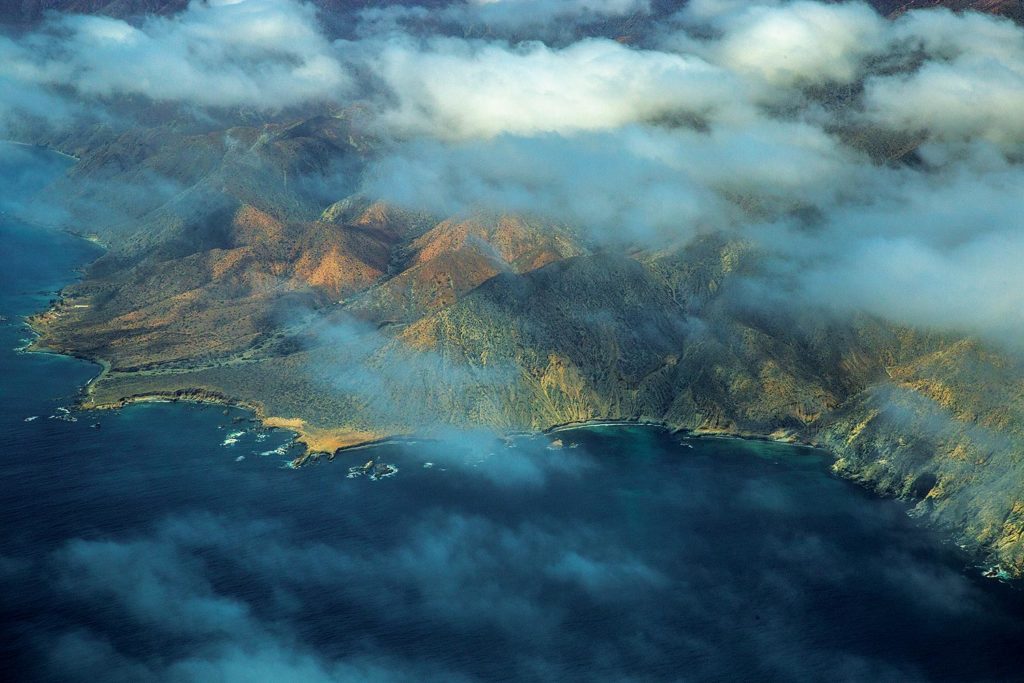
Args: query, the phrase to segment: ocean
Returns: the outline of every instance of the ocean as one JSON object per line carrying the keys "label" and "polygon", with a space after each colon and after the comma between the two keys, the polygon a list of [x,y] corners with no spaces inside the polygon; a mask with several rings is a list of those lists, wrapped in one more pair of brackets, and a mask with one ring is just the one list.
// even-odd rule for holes
{"label": "ocean", "polygon": [[550,437],[519,436],[510,443],[477,433],[452,440],[382,445],[295,470],[287,466],[297,452],[287,431],[263,430],[246,411],[183,403],[139,404],[115,411],[77,412],[75,396],[99,368],[74,358],[18,351],[30,336],[22,317],[42,309],[98,248],[65,234],[7,220],[0,227],[4,258],[0,277],[0,465],[0,667],[4,681],[291,681],[1021,680],[1024,675],[1024,601],[1017,587],[982,578],[961,551],[909,517],[903,503],[878,499],[830,474],[825,452],[777,444],[675,435],[654,427],[610,426],[562,431],[562,449],[548,448]]}

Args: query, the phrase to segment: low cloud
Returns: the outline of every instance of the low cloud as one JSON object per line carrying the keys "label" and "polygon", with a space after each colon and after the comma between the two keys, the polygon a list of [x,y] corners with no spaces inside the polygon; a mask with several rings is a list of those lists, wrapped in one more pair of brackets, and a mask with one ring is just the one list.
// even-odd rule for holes
{"label": "low cloud", "polygon": [[[634,481],[595,492],[552,469],[553,490],[535,490],[531,484],[489,487],[440,461],[431,469],[407,471],[435,455],[418,444],[401,455],[399,477],[383,482],[344,479],[339,464],[281,476],[315,477],[300,484],[307,497],[286,505],[333,501],[303,517],[281,515],[271,521],[249,514],[180,513],[119,537],[70,539],[47,557],[17,570],[18,581],[53,576],[45,597],[32,593],[34,619],[25,626],[48,673],[63,680],[152,681],[286,679],[321,681],[474,680],[497,671],[517,678],[581,671],[598,680],[616,680],[625,670],[654,679],[671,676],[667,663],[689,661],[697,677],[726,677],[744,671],[791,678],[812,669],[840,678],[874,674],[914,680],[926,676],[912,666],[916,652],[876,652],[808,630],[809,619],[826,618],[816,595],[843,606],[849,595],[835,586],[857,584],[882,600],[898,595],[901,611],[892,615],[903,634],[935,619],[992,624],[993,600],[953,566],[920,561],[932,552],[931,539],[896,530],[906,519],[894,506],[865,507],[858,496],[837,496],[824,516],[818,501],[763,480],[696,466],[686,487],[669,480],[638,507]],[[631,473],[607,468],[584,444],[573,457],[594,461],[595,476],[658,477],[657,468]],[[548,461],[566,453],[515,449],[508,456]],[[847,605],[851,620],[873,617],[875,608]],[[945,639],[938,624],[915,633],[914,638]],[[731,640],[725,657],[720,642],[739,631],[749,638]],[[279,491],[268,500],[270,512],[288,497]],[[711,499],[724,508],[710,518],[704,513]],[[407,486],[406,490],[375,495],[385,486]],[[663,519],[676,519],[671,530],[656,528]],[[719,538],[707,537],[707,524],[721,531]],[[59,611],[61,628],[55,628],[51,610]],[[280,485],[260,477],[260,487]],[[838,518],[845,533],[833,533]]]}
{"label": "low cloud", "polygon": [[540,43],[510,44],[449,38],[419,39],[393,37],[378,45],[371,42],[367,61],[393,97],[380,114],[378,123],[393,135],[425,135],[446,140],[487,137],[503,134],[529,135],[610,129],[637,121],[672,116],[700,119],[732,106],[737,84],[724,72],[697,57],[631,49],[609,39],[587,39],[563,48],[552,48]]}
{"label": "low cloud", "polygon": [[89,106],[89,101],[140,96],[156,102],[170,102],[199,107],[240,108],[275,111],[309,101],[338,101],[352,82],[320,28],[313,7],[296,0],[247,0],[233,3],[193,1],[184,12],[169,17],[149,16],[138,24],[103,16],[52,14],[34,31],[16,38],[0,37],[0,78],[16,96],[5,100],[7,112],[52,117],[50,102],[59,101],[63,110]]}
{"label": "low cloud", "polygon": [[388,425],[393,432],[437,435],[446,428],[438,422],[439,416],[446,415],[472,423],[474,417],[516,378],[515,367],[496,364],[473,363],[464,358],[450,358],[430,348],[415,348],[380,331],[371,323],[340,312],[313,325],[309,339],[309,378],[329,394],[342,396],[350,407],[350,415],[364,418],[368,424]]}
{"label": "low cloud", "polygon": [[703,46],[714,62],[738,73],[761,79],[773,88],[820,83],[849,83],[859,75],[864,58],[879,51],[886,38],[887,23],[873,10],[863,3],[825,4],[820,2],[802,1],[784,4],[752,3],[744,7],[729,5],[726,11],[711,12],[705,3],[699,3],[688,16],[710,22],[723,35]]}
{"label": "low cloud", "polygon": [[755,125],[716,126],[710,130],[676,129],[636,125],[609,132],[568,136],[504,136],[494,140],[445,145],[431,140],[402,145],[397,153],[373,165],[366,175],[364,191],[401,205],[421,207],[442,214],[488,209],[535,214],[585,227],[585,234],[600,241],[626,242],[631,240],[653,246],[680,243],[698,233],[741,227],[753,217],[771,216],[807,207],[823,209],[858,191],[855,181],[870,173],[861,155],[840,145],[821,129],[801,123],[766,120]]}
{"label": "low cloud", "polygon": [[[754,234],[765,251],[774,257],[775,274],[797,283],[797,299],[846,314],[861,309],[898,322],[936,329],[978,334],[1017,350],[1024,323],[1020,315],[1024,278],[1016,264],[1024,257],[1024,224],[1013,188],[1024,182],[1024,168],[1002,160],[997,152],[984,145],[969,157],[926,170],[880,170],[869,178],[863,198],[831,206],[813,228],[791,222],[763,227]],[[935,151],[924,149],[925,157]]]}
{"label": "low cloud", "polygon": [[594,461],[584,452],[580,453],[576,448],[540,448],[540,444],[547,444],[547,438],[534,436],[524,447],[515,448],[515,442],[484,429],[446,429],[439,432],[433,441],[417,442],[417,450],[436,467],[448,468],[471,480],[495,487],[501,491],[520,490],[534,491],[542,489],[553,480],[581,477],[594,468]]}
{"label": "low cloud", "polygon": [[[548,582],[565,591],[582,591],[598,602],[614,602],[622,595],[665,588],[666,578],[620,547],[595,545],[600,529],[552,527],[548,522],[506,524],[481,516],[428,508],[417,523],[398,531],[393,545],[329,545],[301,540],[290,527],[258,520],[238,521],[205,514],[167,519],[146,536],[124,540],[72,540],[52,557],[62,593],[75,607],[92,613],[88,625],[65,631],[46,645],[48,668],[79,681],[101,673],[105,679],[171,681],[210,679],[240,682],[254,677],[311,681],[472,680],[468,675],[374,647],[370,633],[358,633],[372,622],[399,624],[432,623],[446,632],[481,629],[515,646],[535,643],[541,633],[553,637],[568,614],[542,597]],[[358,654],[334,659],[301,640],[296,629],[318,591],[330,596],[333,606],[349,604],[351,612],[336,615],[354,631],[346,636]],[[257,600],[217,587],[216,578],[225,567],[250,577],[263,596]],[[388,612],[377,612],[366,599],[376,593],[391,595]],[[139,630],[138,640],[127,647],[116,624]],[[370,516],[350,524],[374,523]]]}
{"label": "low cloud", "polygon": [[[443,214],[483,210],[515,211],[577,226],[592,241],[655,247],[684,243],[699,232],[724,231],[764,245],[793,305],[802,303],[845,311],[865,310],[898,322],[983,335],[1004,342],[1020,334],[1021,285],[1011,264],[1020,257],[1021,225],[1012,188],[1020,184],[1024,154],[1023,102],[1024,30],[999,18],[942,11],[913,11],[889,22],[864,3],[776,2],[739,3],[706,0],[687,5],[641,48],[590,39],[560,47],[456,39],[384,41],[377,75],[392,94],[377,121],[392,142],[391,151],[371,166],[363,187],[370,196]],[[767,279],[760,285],[768,290],[783,285]]]}
{"label": "low cloud", "polygon": [[[35,197],[57,176],[69,165],[70,160],[54,155],[41,154],[30,146],[0,142],[0,182],[3,186],[3,190],[0,194],[0,213],[11,214],[23,218],[29,218],[32,213],[31,205]],[[48,216],[35,216],[47,222]]]}

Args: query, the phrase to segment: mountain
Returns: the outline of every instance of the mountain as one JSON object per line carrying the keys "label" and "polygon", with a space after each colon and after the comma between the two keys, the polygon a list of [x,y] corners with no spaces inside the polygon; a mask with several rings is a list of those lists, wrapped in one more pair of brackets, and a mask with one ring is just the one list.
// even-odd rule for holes
{"label": "mountain", "polygon": [[406,323],[456,303],[462,296],[501,273],[523,273],[580,253],[583,249],[567,234],[561,234],[553,227],[514,216],[479,216],[465,219],[442,221],[408,245],[403,269],[381,285],[370,289],[351,303],[347,308],[358,316],[372,318],[377,324]]}
{"label": "mountain", "polygon": [[[805,304],[758,306],[743,296],[746,281],[778,282],[777,299],[786,300],[785,283],[770,277],[766,254],[734,235],[708,232],[679,247],[608,246],[539,216],[478,211],[436,216],[369,201],[358,193],[360,173],[381,146],[355,110],[324,111],[186,124],[164,110],[124,132],[98,126],[34,140],[73,153],[80,160],[38,200],[37,215],[109,245],[109,250],[32,323],[41,335],[35,347],[99,360],[104,368],[82,399],[87,407],[109,407],[154,397],[223,401],[251,407],[267,424],[293,428],[314,456],[389,436],[484,428],[504,433],[599,419],[650,421],[703,434],[729,434],[818,444],[835,454],[835,471],[884,494],[912,500],[914,511],[975,552],[991,554],[1002,566],[1024,574],[1024,363],[973,338],[915,329],[863,314],[840,315]],[[836,133],[883,165],[914,164],[920,138],[888,139],[874,131],[844,130]],[[122,16],[144,11],[173,12],[183,3],[95,3],[61,6]],[[1021,4],[948,2],[948,6],[1014,14]],[[874,3],[889,15],[927,3]],[[22,4],[20,16],[32,18],[41,5]]]}
{"label": "mountain", "polygon": [[441,217],[412,214],[358,197],[319,205],[308,183],[283,184],[286,169],[300,179],[299,166],[332,174],[328,157],[358,166],[365,152],[351,120],[320,117],[304,121],[230,130],[231,145],[221,136],[172,136],[142,144],[133,133],[90,151],[64,181],[68,203],[81,202],[81,188],[129,186],[155,169],[176,181],[165,197],[134,205],[130,222],[120,215],[90,224],[99,238],[114,245],[52,308],[32,321],[42,335],[38,346],[104,361],[105,371],[89,388],[86,405],[108,406],[152,396],[230,401],[253,407],[269,423],[296,429],[314,454],[393,435],[485,426],[505,433],[602,418],[650,421],[702,433],[758,436],[819,444],[836,454],[836,471],[886,494],[915,500],[915,510],[969,547],[993,552],[1005,566],[1024,570],[1022,467],[1017,454],[1024,451],[1024,366],[974,340],[915,331],[863,315],[844,320],[812,309],[764,310],[745,304],[737,289],[763,266],[756,248],[727,236],[706,235],[681,248],[621,252],[589,245],[570,229],[525,216],[481,214]]}

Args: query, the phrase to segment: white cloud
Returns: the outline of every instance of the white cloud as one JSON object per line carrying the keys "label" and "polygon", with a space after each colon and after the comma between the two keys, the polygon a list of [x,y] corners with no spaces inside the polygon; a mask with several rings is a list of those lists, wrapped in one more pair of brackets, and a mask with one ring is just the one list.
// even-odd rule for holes
{"label": "white cloud", "polygon": [[568,136],[505,136],[492,140],[445,144],[426,140],[404,145],[372,167],[366,178],[365,191],[398,204],[419,207],[442,215],[488,209],[525,213],[584,227],[591,237],[618,242],[636,240],[652,244],[679,243],[702,231],[738,228],[752,217],[814,206],[824,209],[856,189],[860,178],[870,171],[863,159],[811,125],[765,120],[752,125],[716,126],[709,131],[633,126],[608,131]]}
{"label": "white cloud", "polygon": [[925,131],[938,138],[948,140],[964,140],[980,137],[1010,148],[1019,147],[1024,141],[1024,71],[1014,66],[1024,67],[1023,60],[1018,66],[993,63],[950,64],[930,63],[911,75],[876,79],[869,82],[865,100],[868,113],[872,120],[880,125],[907,131]]}
{"label": "white cloud", "polygon": [[273,110],[312,100],[336,99],[351,82],[318,25],[313,7],[291,0],[247,0],[233,4],[192,2],[186,11],[173,17],[149,17],[139,26],[104,16],[54,15],[36,32],[16,41],[6,40],[0,44],[4,59],[0,66],[0,77],[28,86],[69,88],[84,98],[137,94],[156,100],[216,107],[242,106]]}
{"label": "white cloud", "polygon": [[[594,239],[662,244],[684,241],[700,231],[725,229],[762,240],[799,284],[801,300],[840,308],[866,310],[903,322],[958,329],[1005,337],[1009,330],[1024,331],[1015,312],[1024,308],[1024,285],[1009,268],[1020,255],[1019,193],[1024,126],[1024,30],[1002,19],[943,11],[910,12],[896,21],[885,21],[864,3],[772,2],[744,3],[698,0],[679,13],[654,50],[629,48],[607,41],[582,41],[564,48],[455,40],[389,42],[377,69],[395,98],[380,120],[388,130],[417,138],[399,145],[371,169],[366,188],[390,200],[447,214],[484,208],[537,214],[579,226]],[[889,168],[842,142],[852,123],[867,140],[886,131],[922,137],[916,167]],[[844,83],[842,107],[807,87]]]}
{"label": "white cloud", "polygon": [[866,5],[858,3],[833,5],[804,1],[776,7],[757,5],[718,18],[717,25],[724,30],[724,37],[710,48],[717,62],[739,72],[759,76],[772,85],[812,84],[832,81],[842,83],[850,82],[857,77],[862,58],[880,50],[885,36],[885,21]]}
{"label": "white cloud", "polygon": [[[1019,245],[1019,192],[1024,145],[1024,31],[1008,21],[970,13],[919,10],[887,22],[862,2],[695,0],[632,47],[603,38],[574,39],[592,19],[650,12],[649,3],[630,0],[509,0],[453,5],[434,13],[423,7],[366,10],[361,39],[331,44],[322,34],[312,7],[293,0],[194,3],[174,18],[152,17],[136,25],[103,17],[57,16],[34,33],[0,40],[0,118],[10,121],[27,114],[70,121],[80,110],[97,111],[97,100],[130,94],[202,107],[245,106],[271,110],[351,94],[347,65],[373,86],[359,92],[373,129],[384,141],[363,188],[377,197],[442,214],[487,209],[521,212],[575,225],[596,240],[679,243],[704,230],[731,230],[744,237],[764,237],[815,304],[833,276],[841,291],[830,300],[839,308],[864,308],[902,321],[1004,333],[1024,288],[1002,275]],[[870,161],[849,139],[878,143],[883,135],[896,135],[891,152],[915,152],[917,165],[896,169]],[[472,33],[504,37],[489,40],[430,35],[441,24],[498,26],[506,19],[508,29]],[[511,36],[544,38],[552,16],[564,17],[558,43],[510,42]],[[927,293],[952,301],[942,316]],[[839,82],[845,87],[822,95],[821,86]]]}
{"label": "white cloud", "polygon": [[840,311],[863,310],[907,324],[979,333],[1019,348],[1024,327],[1024,270],[1018,266],[1024,259],[1024,221],[1017,189],[1024,184],[1024,169],[1005,165],[994,168],[978,166],[930,174],[904,171],[876,176],[867,201],[831,207],[819,229],[810,235],[798,228],[788,234],[766,233],[764,243],[769,250],[780,251],[784,267],[796,276],[802,299]]}
{"label": "white cloud", "polygon": [[937,139],[959,141],[980,137],[1010,149],[1024,146],[1024,95],[1024,31],[1008,21],[971,13],[960,15],[944,12],[910,12],[890,28],[894,49],[925,54],[926,59],[918,70],[874,77],[866,83],[865,104],[867,116],[878,125],[909,131],[925,131]]}
{"label": "white cloud", "polygon": [[597,15],[619,15],[650,10],[650,0],[470,0],[469,5],[478,9],[495,11],[501,9],[518,12],[524,15],[528,13],[535,18],[563,15],[568,16],[589,13]]}
{"label": "white cloud", "polygon": [[681,113],[702,117],[733,106],[737,85],[730,76],[699,58],[628,48],[614,41],[599,39],[584,40],[564,49],[553,49],[537,42],[518,46],[452,39],[435,39],[422,46],[410,40],[392,40],[368,57],[372,67],[394,94],[395,106],[382,113],[383,124],[400,133],[426,133],[442,139],[490,137],[504,133],[527,135],[608,129],[641,120]]}
{"label": "white cloud", "polygon": [[850,308],[868,311],[906,324],[970,332],[981,332],[1019,347],[1020,334],[1024,334],[1024,275],[1020,266],[1024,259],[1024,232],[1019,225],[1009,225],[1005,230],[986,232],[967,242],[945,248],[931,241],[898,235],[884,236],[855,242],[827,268],[810,268],[802,279],[808,293],[821,304],[842,310]]}

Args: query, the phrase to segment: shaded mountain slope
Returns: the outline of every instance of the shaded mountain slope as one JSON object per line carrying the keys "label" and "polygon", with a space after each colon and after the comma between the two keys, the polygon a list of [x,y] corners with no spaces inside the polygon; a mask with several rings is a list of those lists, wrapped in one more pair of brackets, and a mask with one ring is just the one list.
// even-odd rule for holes
{"label": "shaded mountain slope", "polygon": [[[972,548],[989,548],[1007,567],[1024,568],[1020,515],[1024,369],[978,342],[907,330],[863,315],[841,321],[812,310],[766,311],[743,305],[736,288],[759,270],[759,255],[746,244],[708,235],[679,250],[650,254],[580,253],[517,272],[512,245],[503,224],[522,238],[527,221],[511,217],[440,222],[431,231],[391,221],[366,229],[390,211],[349,202],[311,223],[279,223],[250,207],[239,208],[231,222],[232,245],[168,261],[141,260],[128,280],[86,278],[53,312],[37,321],[45,346],[109,360],[112,367],[90,387],[90,402],[102,405],[152,395],[231,400],[252,406],[268,419],[299,431],[312,449],[325,451],[394,434],[431,433],[447,427],[534,430],[568,422],[606,418],[655,421],[702,432],[758,435],[820,443],[837,454],[837,471],[886,493],[918,501],[916,510]],[[443,301],[428,295],[407,305],[402,294],[429,267],[452,278]],[[357,296],[341,303],[332,298],[355,289]],[[483,254],[494,271],[477,269]]]}
{"label": "shaded mountain slope", "polygon": [[[916,511],[969,547],[991,553],[1005,566],[1024,572],[1024,433],[1024,370],[1019,363],[977,341],[901,327],[866,315],[836,315],[787,303],[784,283],[772,279],[754,246],[725,235],[702,235],[683,248],[610,250],[588,243],[567,228],[518,215],[427,216],[367,202],[355,194],[361,167],[374,155],[375,143],[347,112],[210,131],[172,125],[173,111],[157,124],[118,134],[102,130],[77,132],[63,141],[82,161],[46,192],[52,220],[113,245],[49,311],[32,321],[41,335],[38,346],[104,361],[105,371],[88,388],[83,404],[106,407],[155,396],[225,401],[251,406],[269,424],[293,428],[315,454],[398,434],[433,434],[447,429],[534,430],[590,419],[648,420],[704,433],[757,436],[822,444],[836,455],[836,471],[888,495],[912,499]],[[913,164],[924,135],[850,128],[834,134],[881,164]],[[779,285],[771,307],[744,299],[744,283],[750,278]],[[984,10],[1011,11],[1012,3],[986,3]]]}
{"label": "shaded mountain slope", "polygon": [[488,215],[456,220],[442,221],[407,245],[398,257],[403,267],[400,273],[354,300],[347,309],[355,315],[373,320],[379,324],[412,321],[456,302],[460,297],[496,275],[506,272],[526,272],[582,252],[583,248],[569,235],[551,226],[525,220],[521,217]]}

